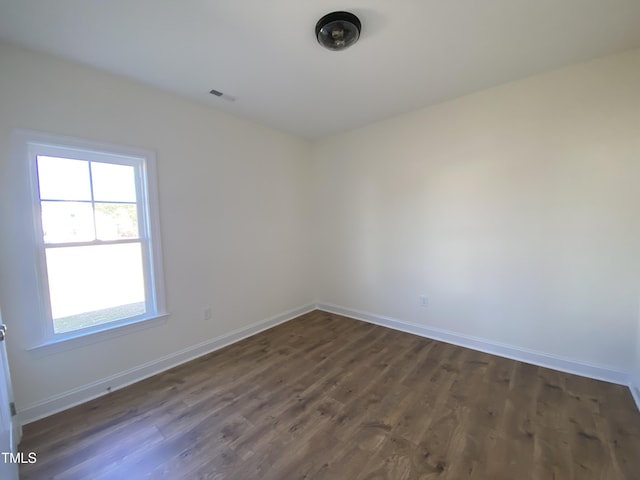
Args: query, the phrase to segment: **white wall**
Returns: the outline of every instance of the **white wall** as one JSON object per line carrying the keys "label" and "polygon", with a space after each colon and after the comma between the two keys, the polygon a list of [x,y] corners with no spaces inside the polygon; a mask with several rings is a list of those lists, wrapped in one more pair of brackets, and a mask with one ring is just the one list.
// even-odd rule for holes
{"label": "white wall", "polygon": [[[326,303],[552,355],[628,373],[635,349],[640,267],[640,51],[632,51],[501,86],[316,142],[313,147],[316,188],[316,242],[317,300]],[[430,306],[422,309],[418,304],[418,295],[427,294]]]}
{"label": "white wall", "polygon": [[[314,143],[308,143],[118,77],[42,55],[0,44],[0,303],[11,333],[9,347],[18,406],[22,410],[154,361],[261,320],[318,301],[559,356],[620,371],[632,370],[638,319],[640,217],[640,50],[594,61],[478,93]],[[150,149],[157,151],[162,234],[169,319],[166,324],[62,353],[43,354],[24,350],[26,319],[33,315],[34,272],[24,253],[30,212],[25,209],[26,182],[9,160],[9,135],[13,128],[25,128]],[[201,310],[210,304],[215,321],[203,322]],[[427,309],[418,306],[420,293],[430,297]]]}
{"label": "white wall", "polygon": [[[308,172],[309,143],[129,81],[61,60],[0,44],[0,224],[2,231],[0,242],[0,302],[10,333],[9,351],[18,408],[24,410],[61,394],[161,358],[177,351],[313,302],[307,237],[309,229]],[[166,324],[66,352],[46,355],[25,350],[27,319],[34,315],[34,273],[24,249],[30,242],[27,232],[31,214],[26,207],[27,180],[10,161],[10,131],[15,128],[26,128],[105,142],[152,149],[157,152],[161,223],[167,304],[171,316]],[[203,307],[212,306],[214,321],[203,322]]]}

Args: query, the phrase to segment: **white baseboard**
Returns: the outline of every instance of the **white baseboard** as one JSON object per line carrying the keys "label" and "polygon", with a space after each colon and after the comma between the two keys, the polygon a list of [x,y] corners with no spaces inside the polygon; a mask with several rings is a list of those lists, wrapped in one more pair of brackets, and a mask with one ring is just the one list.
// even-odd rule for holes
{"label": "white baseboard", "polygon": [[564,372],[627,386],[629,385],[629,372],[614,370],[604,366],[590,364],[542,352],[500,343],[481,338],[465,335],[442,329],[424,326],[406,322],[391,318],[329,304],[317,304],[317,308],[324,311],[330,312],[401,331],[444,342],[503,357]]}
{"label": "white baseboard", "polygon": [[223,335],[186,348],[130,369],[65,392],[50,397],[42,401],[27,406],[18,411],[19,422],[24,425],[67,409],[108,393],[108,388],[113,391],[124,387],[234,343],[314,310],[316,305],[307,305],[283,313]]}
{"label": "white baseboard", "polygon": [[490,341],[485,339],[463,335],[442,329],[422,326],[370,313],[328,304],[320,304],[303,306],[283,313],[215,338],[211,339],[119,373],[50,397],[42,401],[28,405],[18,411],[19,422],[24,425],[109,393],[107,388],[114,391],[234,343],[314,310],[318,309],[394,329],[503,357],[578,375],[628,386],[640,411],[640,386],[631,384],[628,373],[544,353]]}

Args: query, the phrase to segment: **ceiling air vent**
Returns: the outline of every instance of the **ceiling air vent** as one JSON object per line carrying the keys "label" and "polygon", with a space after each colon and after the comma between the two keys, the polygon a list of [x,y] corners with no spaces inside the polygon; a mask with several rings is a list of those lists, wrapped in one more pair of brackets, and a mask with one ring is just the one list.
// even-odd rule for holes
{"label": "ceiling air vent", "polygon": [[212,89],[209,93],[215,96],[232,102],[236,100],[236,98],[232,96],[219,91],[214,89]]}

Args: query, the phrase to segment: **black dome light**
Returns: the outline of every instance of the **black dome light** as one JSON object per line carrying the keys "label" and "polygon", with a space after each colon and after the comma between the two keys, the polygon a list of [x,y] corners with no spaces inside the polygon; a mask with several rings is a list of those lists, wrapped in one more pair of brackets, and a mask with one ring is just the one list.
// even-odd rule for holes
{"label": "black dome light", "polygon": [[324,16],[317,22],[315,30],[318,42],[327,49],[332,50],[342,50],[354,44],[359,39],[361,28],[361,21],[352,13],[339,11],[330,13]]}

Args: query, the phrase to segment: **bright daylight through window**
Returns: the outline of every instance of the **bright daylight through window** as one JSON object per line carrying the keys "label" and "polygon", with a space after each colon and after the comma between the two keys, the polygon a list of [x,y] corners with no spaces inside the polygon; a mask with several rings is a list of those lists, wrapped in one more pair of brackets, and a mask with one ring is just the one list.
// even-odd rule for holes
{"label": "bright daylight through window", "polygon": [[142,252],[138,224],[138,208],[134,166],[43,156],[37,156],[37,164],[41,211],[53,329],[55,333],[66,332],[142,314],[146,312]]}
{"label": "bright daylight through window", "polygon": [[36,133],[34,139],[26,141],[34,194],[35,234],[39,252],[41,296],[44,300],[41,342],[54,341],[95,332],[160,316],[164,312],[156,205],[152,187],[155,183],[153,153],[70,140],[47,135],[43,142]]}

